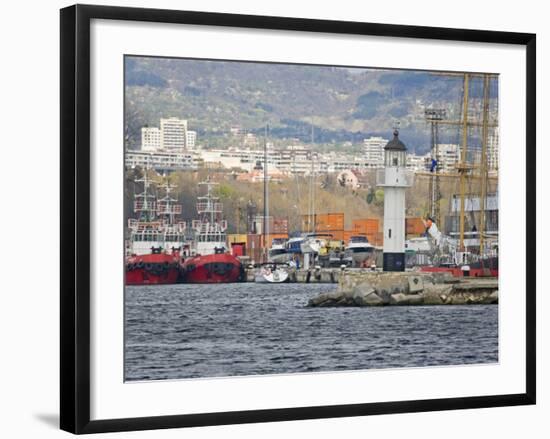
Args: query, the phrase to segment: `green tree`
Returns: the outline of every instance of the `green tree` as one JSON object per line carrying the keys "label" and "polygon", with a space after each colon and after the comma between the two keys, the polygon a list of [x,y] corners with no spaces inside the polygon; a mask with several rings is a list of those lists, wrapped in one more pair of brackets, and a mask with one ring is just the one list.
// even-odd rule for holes
{"label": "green tree", "polygon": [[384,191],[383,189],[379,189],[375,191],[374,196],[374,204],[379,207],[383,206],[384,202]]}

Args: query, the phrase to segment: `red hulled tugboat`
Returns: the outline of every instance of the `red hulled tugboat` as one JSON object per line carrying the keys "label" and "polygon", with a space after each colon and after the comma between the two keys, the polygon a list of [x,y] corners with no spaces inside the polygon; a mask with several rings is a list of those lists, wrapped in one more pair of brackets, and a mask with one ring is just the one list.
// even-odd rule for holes
{"label": "red hulled tugboat", "polygon": [[182,273],[181,256],[182,250],[185,244],[185,222],[175,222],[175,217],[181,214],[181,205],[174,204],[176,200],[171,197],[170,193],[173,187],[167,183],[161,187],[165,192],[166,196],[158,201],[149,191],[151,183],[145,170],[143,178],[135,181],[143,184],[143,192],[135,196],[134,211],[139,219],[129,219],[128,228],[130,233],[128,254],[126,261],[126,285],[174,284],[178,282]]}
{"label": "red hulled tugboat", "polygon": [[183,278],[185,282],[194,283],[225,283],[242,281],[243,275],[243,268],[241,262],[228,252],[226,241],[227,222],[222,219],[222,205],[219,201],[219,198],[212,195],[212,188],[217,184],[206,180],[198,185],[206,189],[206,195],[198,197],[197,208],[199,219],[192,221],[192,227],[195,233],[195,241],[194,256],[185,260],[183,267]]}

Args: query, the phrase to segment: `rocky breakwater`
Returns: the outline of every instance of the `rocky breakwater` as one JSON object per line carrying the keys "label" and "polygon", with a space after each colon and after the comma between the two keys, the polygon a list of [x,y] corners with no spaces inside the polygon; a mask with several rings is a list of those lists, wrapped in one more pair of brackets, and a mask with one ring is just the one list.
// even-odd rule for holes
{"label": "rocky breakwater", "polygon": [[375,272],[363,270],[359,271],[346,271],[341,274],[337,290],[319,295],[309,300],[308,307],[356,306],[413,305],[455,305],[478,304],[498,304],[498,279],[492,278],[455,278],[448,273],[390,272]]}

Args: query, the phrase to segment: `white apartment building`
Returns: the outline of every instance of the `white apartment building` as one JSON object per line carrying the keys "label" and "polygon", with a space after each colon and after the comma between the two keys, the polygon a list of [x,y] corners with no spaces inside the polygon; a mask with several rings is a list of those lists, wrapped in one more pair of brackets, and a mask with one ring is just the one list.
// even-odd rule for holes
{"label": "white apartment building", "polygon": [[[268,165],[268,169],[276,169],[284,174],[298,174],[307,175],[313,172],[318,173],[327,172],[329,164],[329,160],[325,159],[322,155],[312,153],[309,148],[297,146],[291,146],[284,149],[268,149],[267,159]],[[224,167],[228,169],[235,168],[240,168],[248,172],[252,171],[257,162],[263,163],[265,158],[263,149],[238,148],[231,148],[226,150],[202,150],[198,153],[206,166]]]}
{"label": "white apartment building", "polygon": [[196,131],[188,130],[186,136],[186,147],[189,149],[195,149],[196,145],[197,133]]}
{"label": "white apartment building", "polygon": [[[345,170],[354,169],[362,171],[369,169],[369,163],[362,157],[355,157],[340,153],[327,153],[323,154],[312,152],[309,147],[299,146],[289,146],[285,148],[268,149],[268,169],[276,169],[283,174],[290,175],[309,175],[313,172],[317,174],[324,173],[338,173]],[[239,168],[248,172],[252,171],[257,162],[264,163],[264,151],[260,149],[240,148],[232,148],[225,150],[202,150],[197,153],[207,167],[226,168],[226,169]]]}
{"label": "white apartment building", "polygon": [[137,167],[153,169],[159,171],[193,170],[197,168],[197,161],[193,153],[182,151],[158,151],[154,152],[142,151],[126,151],[125,158],[125,164],[126,168],[133,168]]}
{"label": "white apartment building", "polygon": [[141,150],[150,152],[155,151],[161,148],[161,130],[157,127],[143,127],[141,130]]}
{"label": "white apartment building", "polygon": [[369,168],[382,168],[384,165],[384,148],[388,142],[388,140],[381,137],[371,137],[368,139],[364,139],[363,144],[364,156]]}
{"label": "white apartment building", "polygon": [[429,170],[430,154],[422,155],[411,154],[407,154],[406,159],[406,167],[411,170],[415,172],[421,172]]}
{"label": "white apartment building", "polygon": [[331,153],[329,154],[323,154],[322,157],[323,162],[326,162],[326,172],[331,173],[340,173],[340,172],[352,169],[362,172],[366,171],[368,169],[372,169],[371,162],[367,161],[364,157],[360,157],[344,155],[342,154]]}
{"label": "white apartment building", "polygon": [[161,118],[160,120],[161,142],[162,148],[166,150],[172,150],[183,149],[186,147],[187,135],[187,120],[180,119],[175,117],[169,118]]}
{"label": "white apartment building", "polygon": [[438,166],[439,172],[445,173],[449,173],[456,172],[456,165],[460,160],[460,149],[459,145],[455,144],[438,144],[439,154],[439,161]]}

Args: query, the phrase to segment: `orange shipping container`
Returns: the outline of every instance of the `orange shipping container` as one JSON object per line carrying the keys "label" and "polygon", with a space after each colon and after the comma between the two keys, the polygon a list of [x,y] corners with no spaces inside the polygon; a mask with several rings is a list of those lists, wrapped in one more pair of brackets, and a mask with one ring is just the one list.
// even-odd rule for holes
{"label": "orange shipping container", "polygon": [[367,235],[369,241],[372,245],[380,247],[383,246],[383,233],[381,232],[377,232],[372,234]]}
{"label": "orange shipping container", "polygon": [[406,234],[409,235],[420,235],[424,233],[425,231],[425,226],[421,217],[410,217],[410,218],[406,218]]}
{"label": "orange shipping container", "polygon": [[375,233],[379,231],[379,218],[365,218],[363,219],[357,219],[353,220],[352,226],[352,230],[361,233]]}
{"label": "orange shipping container", "polygon": [[274,218],[271,223],[270,226],[270,232],[274,234],[288,234],[288,219],[284,219]]}
{"label": "orange shipping container", "polygon": [[354,231],[350,230],[345,230],[343,233],[343,239],[346,245],[349,243],[350,237],[355,235]]}
{"label": "orange shipping container", "polygon": [[327,228],[331,228],[335,230],[344,230],[344,213],[329,213],[327,214],[316,214],[316,224],[323,227]]}
{"label": "orange shipping container", "polygon": [[316,231],[321,232],[340,231],[344,231],[344,213],[328,213],[326,214],[302,215],[302,230],[307,231],[312,229],[314,223]]}

